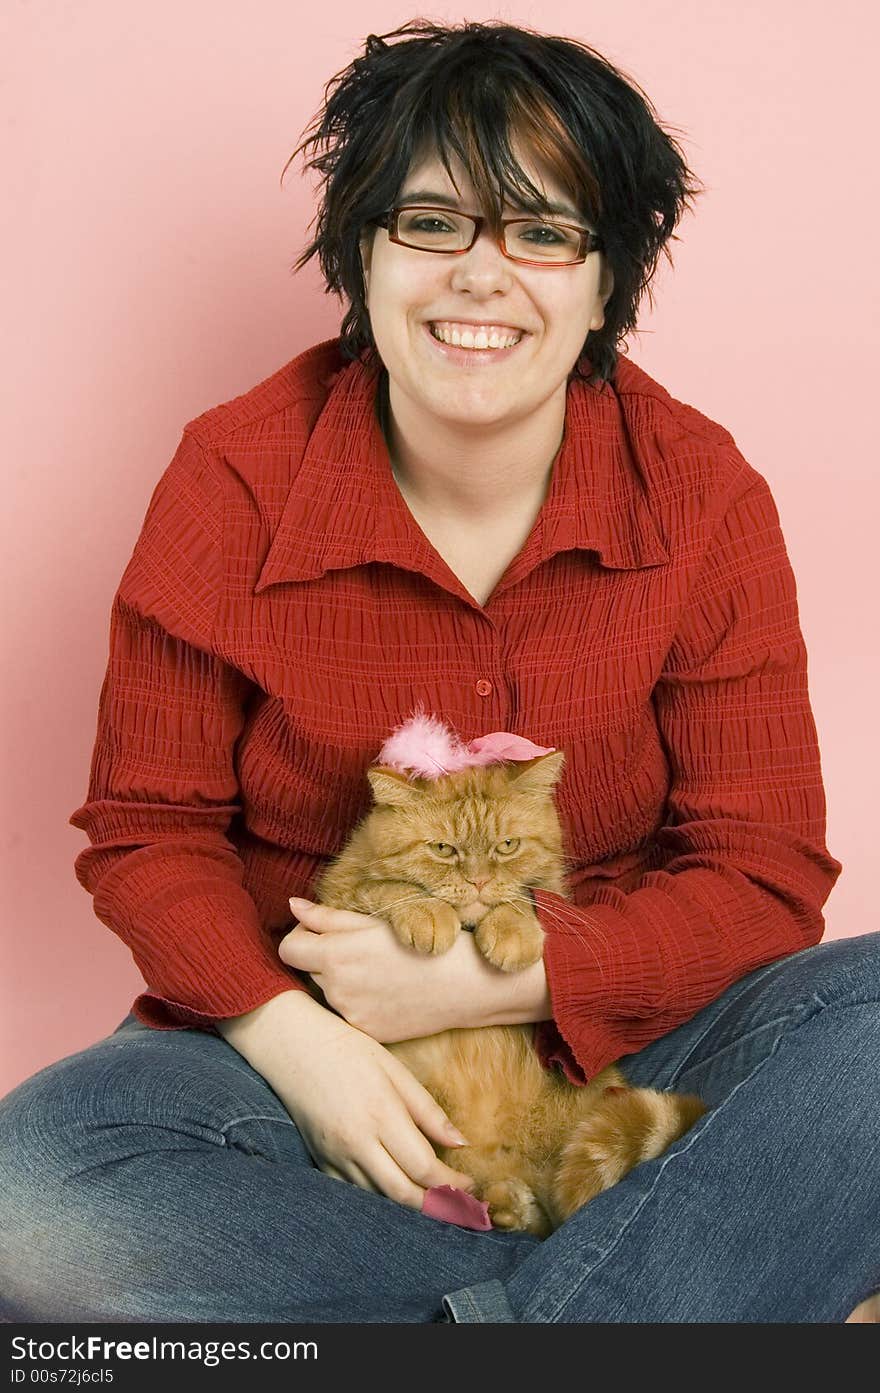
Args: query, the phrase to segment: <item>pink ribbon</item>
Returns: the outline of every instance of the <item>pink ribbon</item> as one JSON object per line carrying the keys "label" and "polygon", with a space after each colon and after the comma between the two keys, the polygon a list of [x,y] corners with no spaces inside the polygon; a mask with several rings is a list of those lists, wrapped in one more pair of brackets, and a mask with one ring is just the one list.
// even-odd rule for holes
{"label": "pink ribbon", "polygon": [[412,774],[428,779],[435,779],[468,767],[479,767],[507,761],[526,761],[553,752],[555,747],[542,747],[523,737],[504,731],[493,732],[464,744],[456,734],[435,717],[419,712],[397,727],[383,746],[375,762],[379,766],[392,768],[401,773]]}

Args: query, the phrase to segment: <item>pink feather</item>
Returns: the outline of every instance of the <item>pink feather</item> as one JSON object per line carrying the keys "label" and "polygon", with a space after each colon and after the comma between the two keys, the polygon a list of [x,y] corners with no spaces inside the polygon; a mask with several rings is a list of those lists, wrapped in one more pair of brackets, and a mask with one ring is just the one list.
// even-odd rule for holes
{"label": "pink feather", "polygon": [[494,732],[466,744],[438,718],[427,715],[420,706],[414,715],[397,727],[384,744],[376,760],[375,764],[394,769],[409,776],[435,779],[467,767],[482,766],[507,760],[527,760],[553,751],[553,747],[542,747],[509,732]]}
{"label": "pink feather", "polygon": [[420,712],[396,728],[383,746],[377,759],[376,764],[395,769],[399,772],[433,779],[466,766],[467,751],[455,734],[438,719]]}

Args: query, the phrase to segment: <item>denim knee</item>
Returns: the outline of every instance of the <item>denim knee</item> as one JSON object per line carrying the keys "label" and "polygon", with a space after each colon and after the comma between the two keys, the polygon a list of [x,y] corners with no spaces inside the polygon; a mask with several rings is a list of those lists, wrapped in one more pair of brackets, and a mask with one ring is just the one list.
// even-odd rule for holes
{"label": "denim knee", "polygon": [[[803,1008],[797,1032],[810,1078],[819,1097],[827,1099],[822,1116],[832,1117],[836,1112],[830,1101],[834,1097],[840,1114],[835,1125],[843,1135],[848,1125],[847,1107],[859,1114],[860,1126],[866,1121],[875,1147],[880,1141],[875,1121],[880,1115],[880,933],[874,932],[855,938],[828,941],[795,956],[802,961],[791,963],[799,978],[798,989],[810,988],[810,998]],[[864,1135],[861,1144],[870,1144]]]}
{"label": "denim knee", "polygon": [[811,993],[821,1004],[832,1005],[852,1000],[857,1002],[880,1001],[880,930],[853,937],[826,941],[793,955],[788,961],[792,991],[802,988]]}
{"label": "denim knee", "polygon": [[[92,1281],[98,1291],[106,1280],[106,1255],[97,1236],[111,1232],[106,1209],[106,1181],[119,1163],[168,1154],[171,1165],[180,1152],[230,1147],[267,1158],[311,1162],[302,1139],[276,1094],[223,1040],[190,1032],[147,1032],[115,1034],[83,1051],[46,1067],[0,1100],[0,1317],[65,1319],[45,1312],[30,1317],[31,1295],[75,1290]],[[125,1224],[116,1221],[124,1244]],[[117,1251],[120,1267],[126,1259]]]}
{"label": "denim knee", "polygon": [[63,1270],[70,1254],[89,1238],[71,1200],[68,1181],[79,1164],[79,1151],[82,1128],[72,1124],[81,1056],[74,1056],[45,1068],[21,1084],[0,1101],[0,1317],[13,1321],[24,1316],[18,1299],[30,1290],[51,1290],[59,1267]]}
{"label": "denim knee", "polygon": [[0,1100],[0,1180],[39,1185],[68,1182],[81,1171],[128,1157],[139,1147],[132,1133],[140,1132],[145,1150],[177,1149],[183,1137],[198,1144],[232,1145],[276,1159],[304,1149],[294,1124],[279,1098],[260,1075],[221,1038],[191,1031],[170,1032],[147,1030],[134,1034],[114,1034],[83,1051],[51,1064]]}

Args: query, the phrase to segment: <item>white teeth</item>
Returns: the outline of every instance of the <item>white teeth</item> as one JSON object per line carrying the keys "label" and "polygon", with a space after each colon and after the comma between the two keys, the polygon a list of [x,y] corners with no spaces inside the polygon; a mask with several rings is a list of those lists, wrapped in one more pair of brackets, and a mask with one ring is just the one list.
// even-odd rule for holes
{"label": "white teeth", "polygon": [[488,332],[481,327],[474,331],[468,329],[460,330],[456,328],[449,329],[430,324],[432,336],[445,343],[469,349],[492,349],[512,347],[523,337],[521,332],[506,332],[493,327]]}

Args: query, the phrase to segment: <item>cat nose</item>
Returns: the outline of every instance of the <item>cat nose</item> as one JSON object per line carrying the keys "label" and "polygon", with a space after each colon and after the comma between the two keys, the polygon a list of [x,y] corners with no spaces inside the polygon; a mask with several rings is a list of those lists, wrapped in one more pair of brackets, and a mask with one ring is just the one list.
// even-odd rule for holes
{"label": "cat nose", "polygon": [[480,879],[473,879],[471,883],[475,886],[476,890],[480,892],[492,877],[486,876]]}

